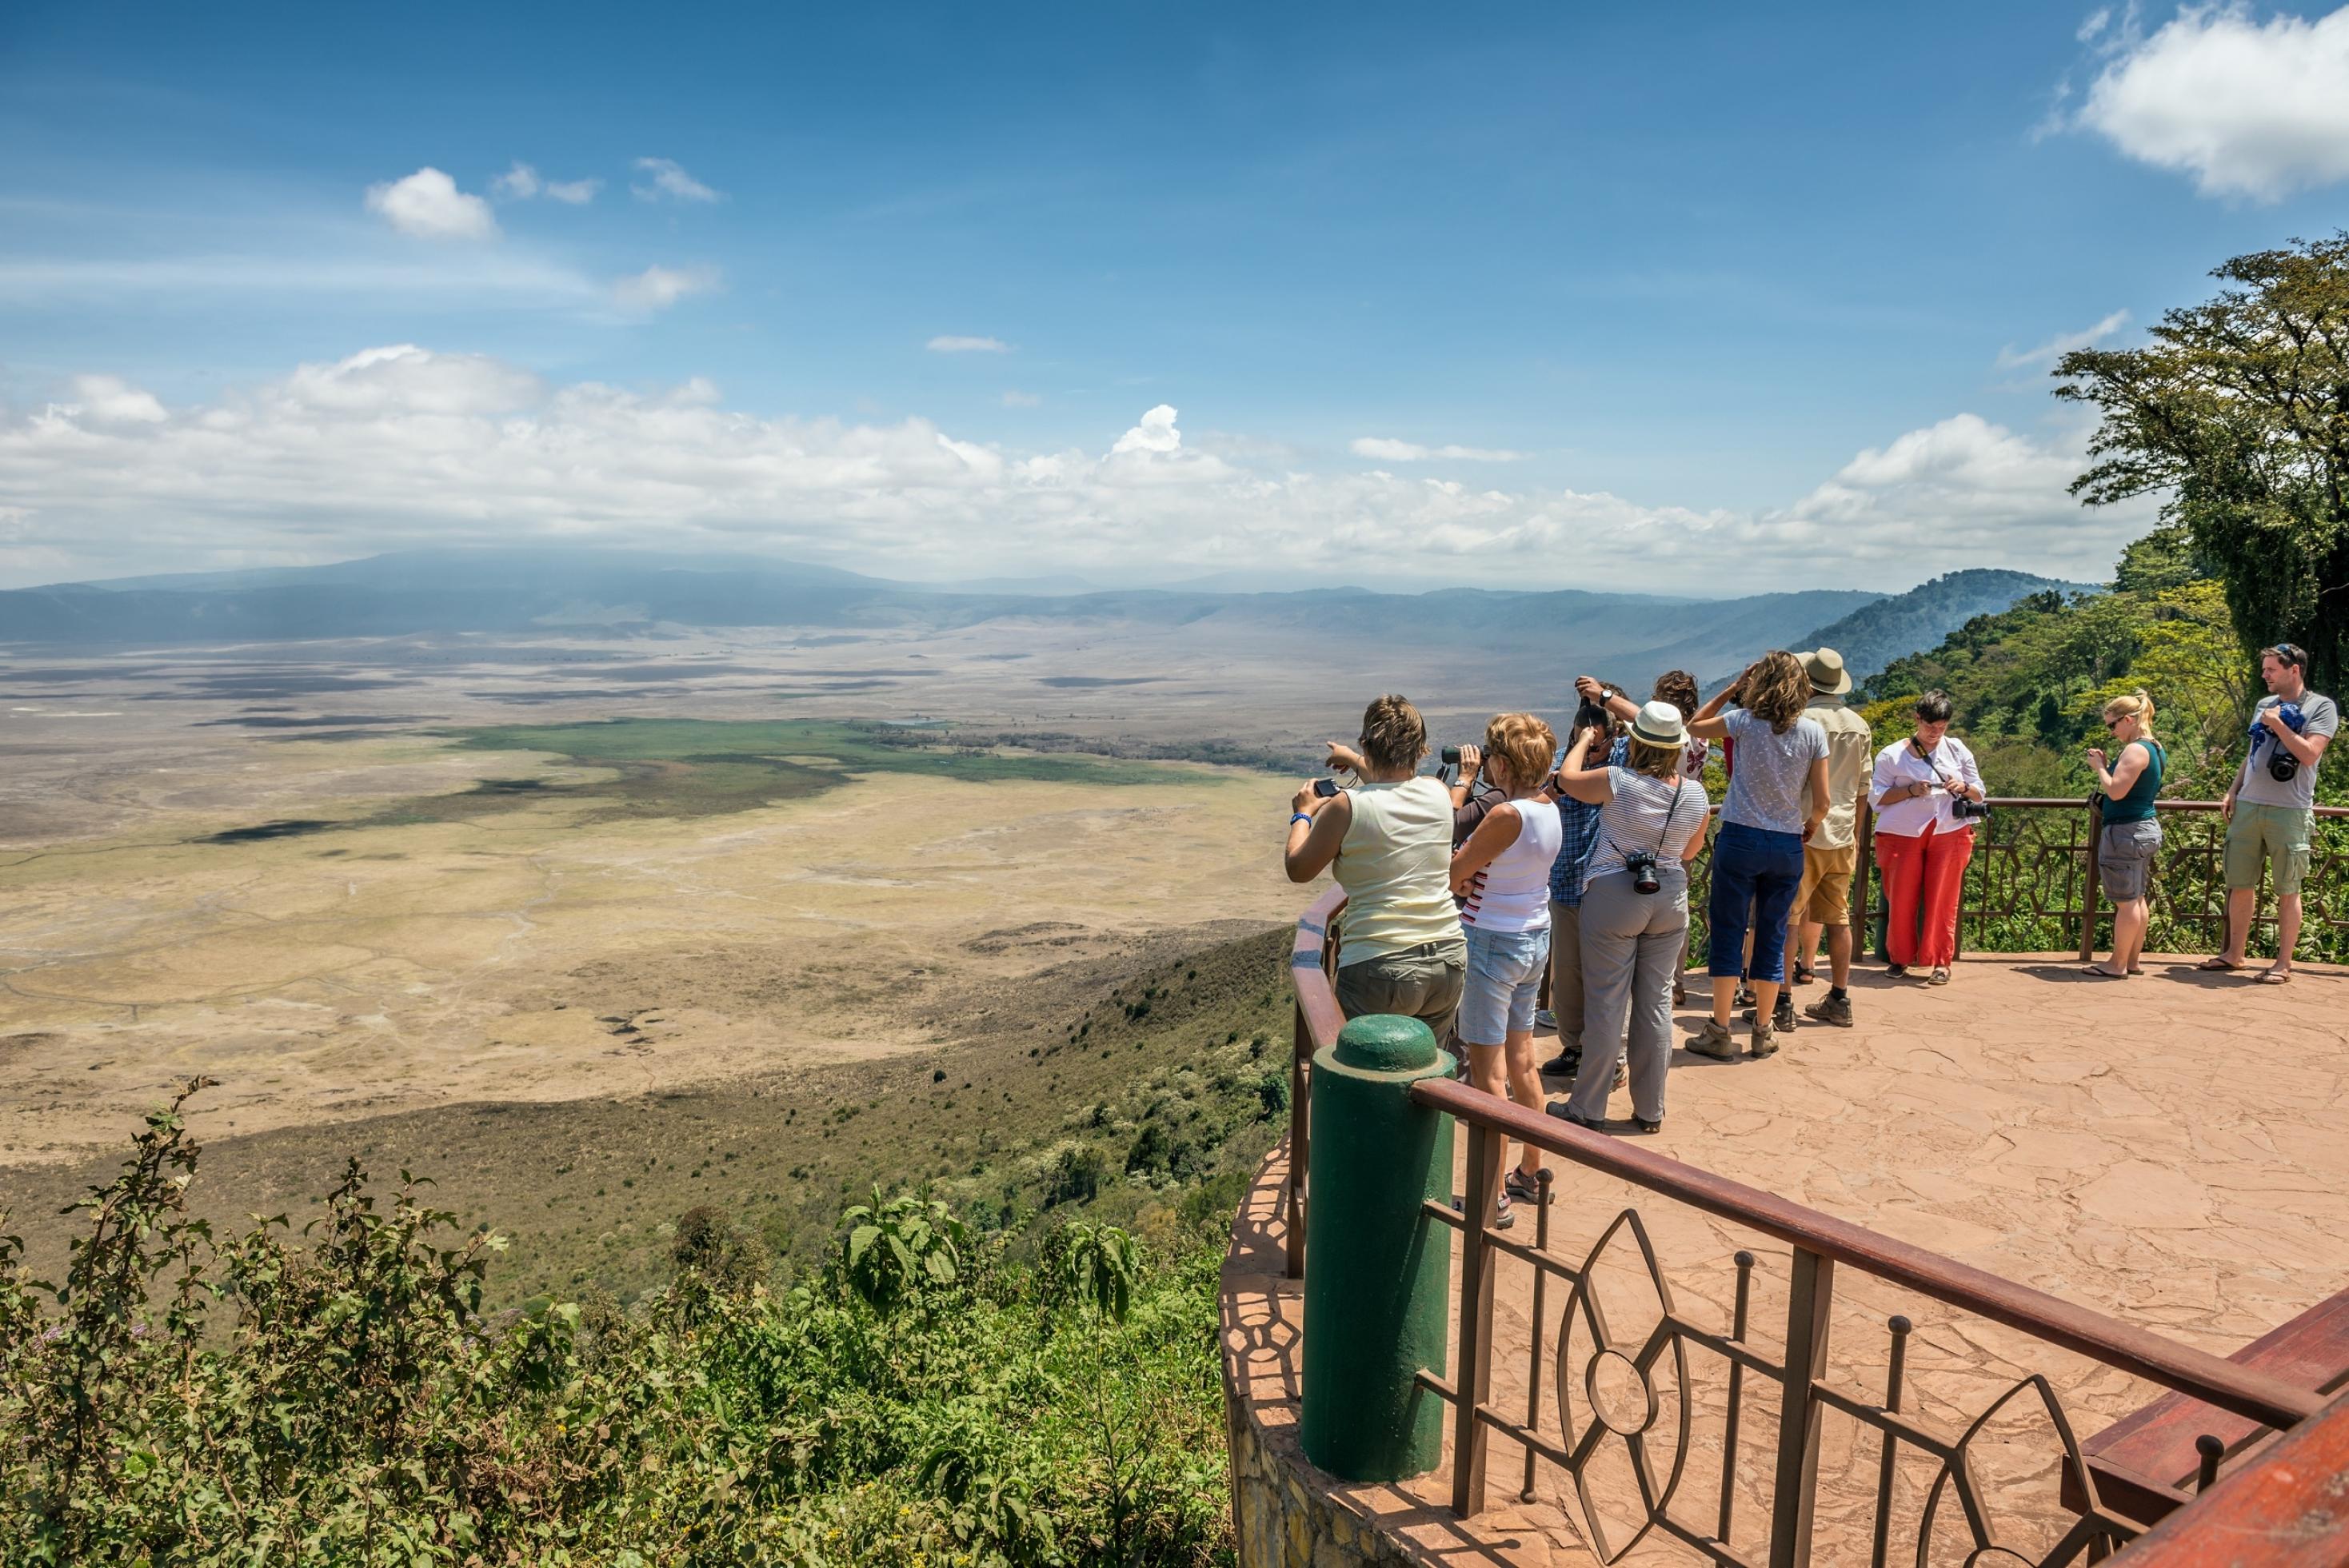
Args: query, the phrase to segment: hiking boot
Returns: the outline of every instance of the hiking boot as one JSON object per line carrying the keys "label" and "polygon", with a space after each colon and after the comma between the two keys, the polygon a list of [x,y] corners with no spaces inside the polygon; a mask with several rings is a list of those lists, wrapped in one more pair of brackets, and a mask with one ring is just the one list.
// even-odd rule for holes
{"label": "hiking boot", "polygon": [[1772,1023],[1773,1031],[1783,1033],[1794,1031],[1797,1026],[1796,1016],[1790,991],[1782,990],[1775,1003]]}
{"label": "hiking boot", "polygon": [[1727,1026],[1708,1017],[1699,1032],[1687,1042],[1685,1048],[1693,1054],[1724,1061],[1735,1061],[1738,1054],[1733,1038]]}
{"label": "hiking boot", "polygon": [[1853,1026],[1851,1004],[1847,995],[1840,996],[1831,994],[1804,1008],[1805,1016],[1817,1022],[1833,1026],[1848,1027]]}
{"label": "hiking boot", "polygon": [[1774,1055],[1778,1048],[1775,1029],[1757,1022],[1753,1028],[1750,1040],[1750,1055],[1758,1060]]}

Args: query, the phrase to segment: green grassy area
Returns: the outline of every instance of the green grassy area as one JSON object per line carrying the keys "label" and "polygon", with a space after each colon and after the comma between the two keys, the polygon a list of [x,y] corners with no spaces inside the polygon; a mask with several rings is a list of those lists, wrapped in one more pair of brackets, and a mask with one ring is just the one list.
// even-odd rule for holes
{"label": "green grassy area", "polygon": [[357,819],[279,820],[225,830],[200,841],[226,844],[365,828],[475,820],[535,800],[577,801],[591,808],[582,822],[632,819],[688,819],[728,814],[817,795],[869,774],[916,775],[975,782],[1028,780],[1117,786],[1164,782],[1168,772],[1154,762],[1085,756],[1029,754],[991,745],[953,745],[927,729],[816,720],[742,721],[627,718],[566,724],[498,726],[432,732],[466,750],[552,754],[582,768],[607,770],[609,776],[562,782],[526,777],[484,778],[469,789],[400,800]]}

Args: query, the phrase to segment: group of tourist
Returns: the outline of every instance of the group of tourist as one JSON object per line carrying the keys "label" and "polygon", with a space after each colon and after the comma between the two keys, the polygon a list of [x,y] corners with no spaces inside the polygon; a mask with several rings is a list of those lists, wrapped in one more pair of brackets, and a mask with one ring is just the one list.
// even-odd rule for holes
{"label": "group of tourist", "polygon": [[[1937,691],[1915,698],[1910,735],[1878,749],[1868,720],[1846,703],[1853,683],[1836,650],[1767,653],[1706,703],[1686,671],[1667,673],[1643,703],[1586,676],[1576,682],[1581,709],[1564,742],[1533,713],[1496,715],[1479,747],[1461,747],[1456,781],[1421,775],[1427,730],[1413,705],[1392,694],[1370,703],[1356,745],[1330,744],[1329,767],[1356,776],[1349,789],[1316,780],[1296,793],[1284,859],[1300,883],[1329,869],[1348,893],[1334,985],[1344,1013],[1410,1015],[1461,1047],[1474,1084],[1533,1109],[1546,1105],[1544,1073],[1571,1074],[1571,1090],[1550,1112],[1583,1128],[1602,1128],[1611,1090],[1629,1085],[1633,1127],[1658,1131],[1688,938],[1687,865],[1704,848],[1712,806],[1703,775],[1718,741],[1728,781],[1713,851],[1707,913],[1710,1015],[1687,1045],[1695,1055],[1736,1060],[1735,1013],[1743,1006],[1750,1057],[1769,1057],[1797,1022],[1793,989],[1810,983],[1823,937],[1830,985],[1801,1015],[1820,1025],[1852,1025],[1850,892],[1858,872],[1858,804],[1866,797],[1885,894],[1888,975],[1944,985],[1956,953],[1960,892],[1987,796],[1973,752],[1951,731],[1951,701]],[[2240,970],[2264,854],[2276,866],[2281,952],[2262,981],[2288,979],[2308,857],[2315,771],[2339,718],[2332,701],[2305,688],[2305,652],[2282,644],[2261,657],[2269,696],[2259,707],[2249,755],[2227,795],[2228,942],[2202,969]],[[2088,973],[2120,979],[2140,972],[2151,868],[2161,837],[2154,809],[2167,765],[2149,697],[2139,692],[2113,699],[2102,713],[2116,748],[2087,753],[2105,802],[2097,854],[2102,882],[2116,904],[2114,954]],[[1505,1180],[1496,1224],[1509,1224],[1509,1200],[1533,1197],[1538,1154],[1529,1145]],[[1542,1064],[1534,1045],[1544,979],[1560,1051]]]}

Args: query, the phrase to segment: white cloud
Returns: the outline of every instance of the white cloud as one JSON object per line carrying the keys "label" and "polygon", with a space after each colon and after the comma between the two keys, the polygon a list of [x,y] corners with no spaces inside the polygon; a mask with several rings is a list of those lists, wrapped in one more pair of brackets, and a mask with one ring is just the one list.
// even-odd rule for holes
{"label": "white cloud", "polygon": [[1016,389],[1007,389],[1000,394],[1000,402],[1006,408],[1033,408],[1040,406],[1045,401],[1041,395]]}
{"label": "white cloud", "polygon": [[2150,35],[2139,33],[2129,15],[2112,27],[2083,28],[2083,36],[2107,55],[2073,123],[2104,136],[2127,156],[2159,168],[2192,173],[2201,193],[2275,201],[2297,191],[2349,179],[2349,5],[2313,20],[2283,13],[2259,21],[2246,4],[2189,5]]}
{"label": "white cloud", "polygon": [[494,237],[499,230],[488,202],[479,196],[460,191],[450,175],[428,166],[398,181],[369,186],[364,204],[403,233],[431,239],[485,239]]}
{"label": "white cloud", "polygon": [[2002,348],[1995,361],[1999,368],[2009,369],[2042,364],[2051,365],[2064,354],[2098,343],[2113,335],[2127,324],[2131,313],[2123,309],[2115,311],[2087,329],[2067,334],[2061,334],[2029,350],[2018,351],[2009,346]]}
{"label": "white cloud", "polygon": [[695,179],[675,161],[669,159],[647,157],[635,160],[635,167],[648,177],[650,183],[631,185],[632,192],[641,200],[657,201],[665,196],[678,201],[711,203],[722,199],[722,194]]}
{"label": "white cloud", "polygon": [[705,380],[654,394],[587,382],[555,386],[502,360],[400,345],[313,365],[204,403],[174,407],[124,381],[91,377],[37,410],[0,416],[0,492],[13,510],[0,539],[0,584],[240,563],[315,561],[406,546],[554,539],[741,550],[855,565],[916,557],[944,574],[1050,570],[1110,575],[1239,569],[1340,580],[1363,574],[1514,587],[1596,584],[1704,595],[1822,585],[1899,585],[1984,561],[2096,580],[2152,510],[2084,512],[2064,492],[2084,462],[2084,426],[2042,439],[1962,414],[1861,451],[1808,494],[1782,509],[1700,510],[1552,487],[1506,489],[1384,471],[1309,472],[1275,447],[1227,437],[1204,450],[1185,441],[1174,407],[1154,406],[1103,447],[1023,452],[957,437],[920,418],[887,425],[771,417],[728,407]]}
{"label": "white cloud", "polygon": [[925,346],[930,352],[952,354],[966,353],[1009,353],[1010,345],[992,336],[941,335],[929,339]]}
{"label": "white cloud", "polygon": [[1486,462],[1508,462],[1524,460],[1527,454],[1507,449],[1474,448],[1456,445],[1432,447],[1394,438],[1364,437],[1350,441],[1350,450],[1356,456],[1381,461],[1398,462],[1416,462],[1436,459]]}
{"label": "white cloud", "polygon": [[87,375],[72,378],[73,402],[59,406],[60,411],[102,424],[157,424],[169,418],[161,403],[152,394],[110,376]]}
{"label": "white cloud", "polygon": [[531,165],[516,160],[506,173],[494,178],[491,186],[492,193],[499,198],[512,200],[528,200],[537,195],[543,187],[537,170]]}
{"label": "white cloud", "polygon": [[647,311],[663,309],[689,295],[711,292],[720,286],[720,275],[715,267],[702,266],[674,269],[654,264],[642,273],[619,279],[612,285],[612,299],[626,308]]}
{"label": "white cloud", "polygon": [[592,201],[603,186],[602,180],[591,178],[567,181],[545,181],[533,166],[516,160],[507,172],[495,178],[491,184],[492,194],[502,201],[528,201],[541,196],[571,205],[583,205]]}

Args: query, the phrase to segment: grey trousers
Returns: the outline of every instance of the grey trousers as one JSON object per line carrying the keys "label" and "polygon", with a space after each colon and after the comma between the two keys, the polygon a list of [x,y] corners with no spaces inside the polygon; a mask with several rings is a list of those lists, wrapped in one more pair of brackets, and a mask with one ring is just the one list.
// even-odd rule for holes
{"label": "grey trousers", "polygon": [[1579,933],[1580,906],[1566,904],[1553,900],[1548,904],[1551,925],[1549,955],[1550,1008],[1556,1019],[1559,1050],[1579,1049],[1585,1025],[1585,997]]}
{"label": "grey trousers", "polygon": [[1568,1104],[1573,1115],[1594,1121],[1604,1119],[1617,1059],[1628,1054],[1629,1083],[1635,1118],[1661,1121],[1672,1036],[1671,989],[1688,920],[1686,877],[1683,869],[1658,869],[1659,891],[1648,895],[1634,891],[1629,872],[1611,872],[1594,879],[1585,890],[1579,922],[1585,1026],[1583,1057]]}

